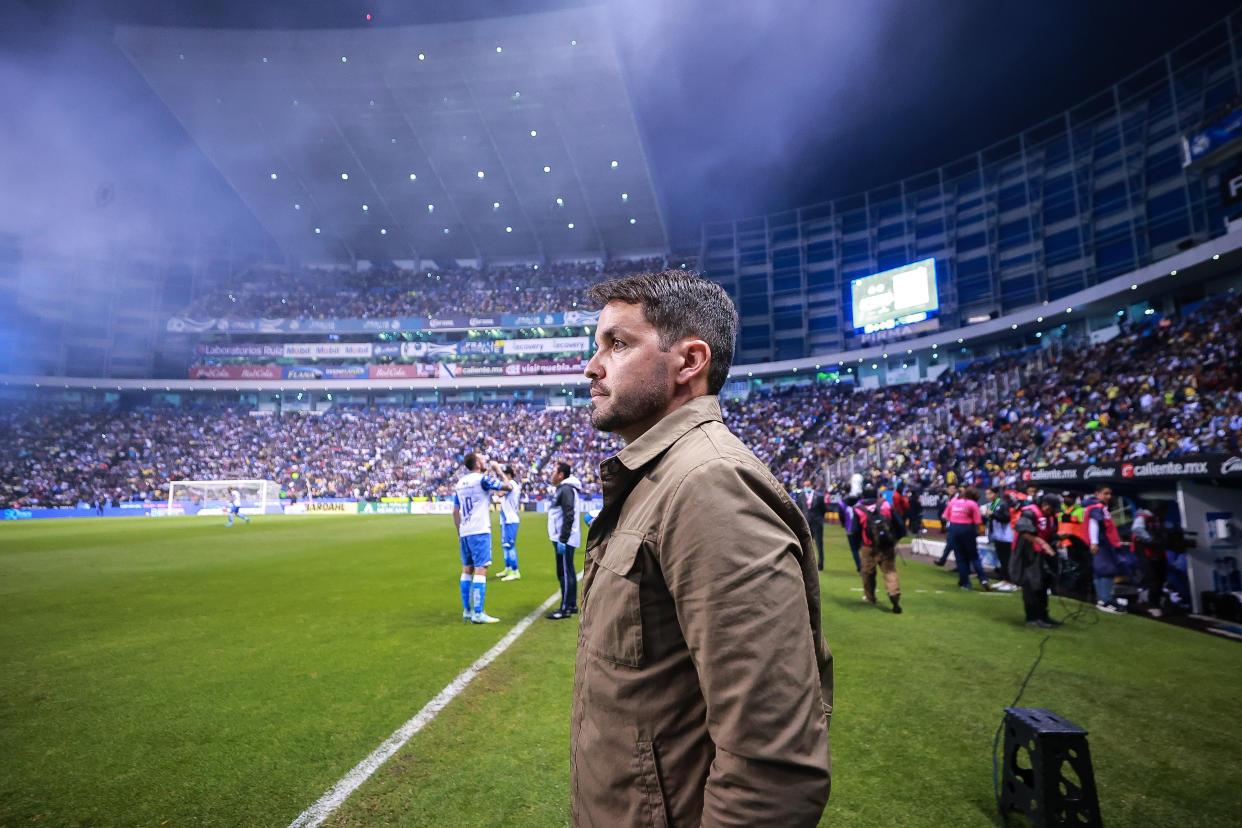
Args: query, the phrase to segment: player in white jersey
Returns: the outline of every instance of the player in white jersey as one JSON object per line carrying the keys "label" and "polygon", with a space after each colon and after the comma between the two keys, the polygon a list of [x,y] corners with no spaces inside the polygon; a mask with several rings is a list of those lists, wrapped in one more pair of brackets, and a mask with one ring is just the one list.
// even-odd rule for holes
{"label": "player in white jersey", "polygon": [[502,581],[521,580],[516,549],[516,540],[520,517],[519,513],[521,484],[512,465],[507,465],[503,470],[505,480],[511,483],[512,487],[503,496],[501,502],[501,511],[502,549],[504,556],[505,568],[499,576]]}
{"label": "player in white jersey", "polygon": [[[465,455],[464,462],[467,472],[455,485],[453,518],[459,532],[462,569],[460,585],[464,619],[477,624],[496,623],[499,619],[486,614],[483,610],[486,588],[486,572],[491,563],[491,528],[490,507],[492,491],[507,492],[514,484],[498,479],[499,466],[485,456],[470,452]],[[483,473],[485,469],[491,471],[491,475]]]}
{"label": "player in white jersey", "polygon": [[248,524],[250,522],[249,518],[240,512],[241,506],[241,496],[238,489],[234,488],[230,490],[230,498],[231,504],[229,508],[228,521],[225,527],[232,527],[234,520],[234,516],[239,517]]}

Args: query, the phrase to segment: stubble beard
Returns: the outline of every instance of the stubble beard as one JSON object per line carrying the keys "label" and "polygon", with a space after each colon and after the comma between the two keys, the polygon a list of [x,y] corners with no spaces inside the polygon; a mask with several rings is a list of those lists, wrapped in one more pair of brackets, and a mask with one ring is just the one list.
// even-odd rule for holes
{"label": "stubble beard", "polygon": [[614,433],[624,430],[629,426],[653,418],[662,412],[668,405],[667,395],[659,384],[655,382],[641,386],[633,392],[623,397],[611,393],[604,398],[611,401],[611,406],[606,409],[599,408],[598,397],[593,398],[590,419],[592,426],[599,431]]}

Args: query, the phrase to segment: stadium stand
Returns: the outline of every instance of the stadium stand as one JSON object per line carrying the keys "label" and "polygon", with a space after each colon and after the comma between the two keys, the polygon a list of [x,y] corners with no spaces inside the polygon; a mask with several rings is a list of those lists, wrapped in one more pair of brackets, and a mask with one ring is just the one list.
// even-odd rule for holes
{"label": "stadium stand", "polygon": [[[1195,306],[1179,319],[1149,317],[1120,336],[1087,348],[1064,347],[1059,354],[1034,352],[979,361],[943,375],[938,381],[872,389],[818,382],[777,387],[726,402],[726,421],[790,489],[829,466],[840,479],[855,470],[876,471],[889,479],[912,477],[925,488],[941,488],[947,479],[983,485],[1017,486],[1020,469],[1061,464],[1242,451],[1242,295],[1231,294]],[[589,491],[597,492],[596,467],[619,444],[589,427],[586,408],[550,408],[521,402],[491,405],[351,408],[337,406],[323,413],[256,416],[234,407],[91,410],[28,405],[9,408],[0,418],[0,500],[6,507],[69,506],[103,500],[160,499],[170,479],[273,478],[295,497],[322,497],[447,496],[462,452],[477,448],[514,463],[535,478],[555,459],[570,462]]]}
{"label": "stadium stand", "polygon": [[544,265],[487,266],[480,268],[454,266],[423,270],[404,269],[394,265],[357,272],[316,269],[255,269],[237,275],[230,286],[214,286],[196,297],[184,314],[189,317],[297,319],[454,316],[511,313],[547,313],[578,308],[587,286],[606,279],[668,266],[663,258],[609,260],[605,262],[555,262]]}

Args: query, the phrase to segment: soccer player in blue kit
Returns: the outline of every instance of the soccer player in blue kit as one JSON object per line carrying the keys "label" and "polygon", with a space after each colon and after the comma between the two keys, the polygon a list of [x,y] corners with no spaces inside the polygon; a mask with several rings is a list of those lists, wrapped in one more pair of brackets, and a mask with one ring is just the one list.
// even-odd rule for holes
{"label": "soccer player in blue kit", "polygon": [[516,540],[520,518],[520,498],[521,484],[512,465],[503,468],[504,480],[513,485],[504,495],[501,501],[501,543],[504,556],[505,568],[498,578],[503,581],[521,580],[516,549]]}
{"label": "soccer player in blue kit", "polygon": [[[453,517],[459,533],[462,570],[460,585],[464,619],[476,624],[496,623],[501,620],[484,613],[487,568],[492,562],[490,502],[490,491],[508,492],[513,486],[513,482],[499,480],[500,467],[485,456],[471,452],[466,454],[463,461],[468,472],[455,484]],[[492,471],[491,475],[483,473],[485,469]]]}

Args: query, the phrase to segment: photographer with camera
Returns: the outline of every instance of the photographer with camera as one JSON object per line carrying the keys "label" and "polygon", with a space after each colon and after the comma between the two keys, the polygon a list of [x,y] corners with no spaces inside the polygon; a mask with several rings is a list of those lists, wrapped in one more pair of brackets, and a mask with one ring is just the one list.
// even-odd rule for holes
{"label": "photographer with camera", "polygon": [[862,578],[865,602],[876,604],[876,571],[877,565],[883,574],[886,588],[894,614],[901,614],[900,585],[895,563],[895,548],[898,537],[891,505],[885,500],[877,500],[877,491],[872,485],[863,489],[861,500],[853,507],[861,542],[859,552],[861,563],[860,574]]}
{"label": "photographer with camera", "polygon": [[1025,511],[1018,518],[1014,528],[1016,536],[1009,562],[1009,570],[1015,583],[1021,587],[1027,626],[1045,629],[1053,628],[1061,624],[1048,616],[1048,590],[1051,579],[1044,561],[1049,557],[1055,558],[1056,552],[1048,541],[1040,535],[1038,526],[1033,514]]}

